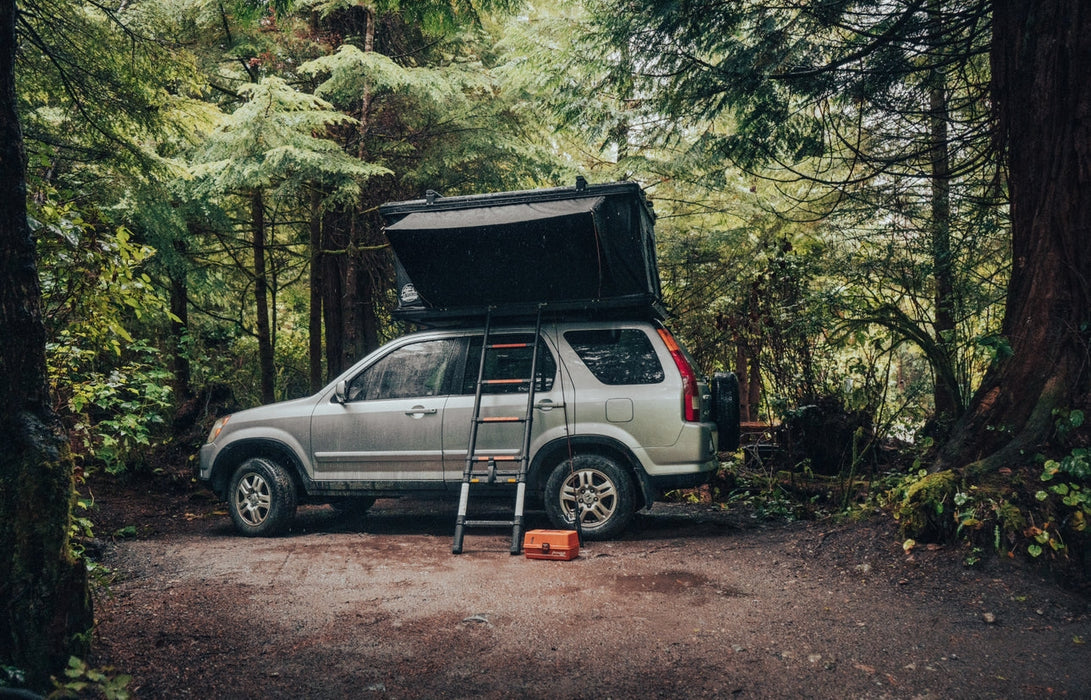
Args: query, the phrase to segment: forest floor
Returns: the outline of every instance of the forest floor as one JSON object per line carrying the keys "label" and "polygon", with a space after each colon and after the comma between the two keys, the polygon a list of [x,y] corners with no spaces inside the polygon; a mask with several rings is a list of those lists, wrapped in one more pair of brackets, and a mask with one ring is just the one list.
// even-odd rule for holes
{"label": "forest floor", "polygon": [[[508,555],[508,533],[471,530],[462,556],[450,554],[454,504],[422,500],[380,500],[366,517],[342,517],[326,506],[301,507],[291,533],[271,540],[237,537],[222,505],[182,473],[87,483],[95,498],[96,556],[109,573],[97,591],[95,648],[90,664],[133,676],[130,688],[136,698],[458,698],[797,697],[830,698],[990,698],[1091,697],[1091,599],[1064,589],[1024,563],[985,555],[971,566],[960,547],[920,547],[906,554],[886,516],[856,523],[759,521],[743,509],[697,504],[655,504],[620,540],[586,543],[575,561],[538,561]],[[529,527],[549,527],[542,513],[531,513]]]}

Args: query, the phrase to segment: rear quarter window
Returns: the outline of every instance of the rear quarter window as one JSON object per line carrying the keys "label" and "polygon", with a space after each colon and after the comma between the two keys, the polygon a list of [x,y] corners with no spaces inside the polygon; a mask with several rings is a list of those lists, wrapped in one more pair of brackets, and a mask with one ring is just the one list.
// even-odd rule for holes
{"label": "rear quarter window", "polygon": [[565,340],[597,379],[604,384],[611,385],[655,384],[664,381],[664,371],[653,346],[647,335],[638,329],[614,329],[610,330],[589,330],[569,331],[564,334]]}
{"label": "rear quarter window", "polygon": [[[533,334],[490,334],[490,344],[494,349],[487,353],[484,371],[484,379],[525,379],[529,377],[533,356]],[[543,339],[538,345],[535,392],[547,392],[552,390],[558,364]],[[482,337],[476,337],[471,342],[462,383],[462,394],[474,394],[476,386],[482,348]],[[528,384],[501,384],[483,387],[482,394],[524,393],[528,391]],[[498,345],[513,345],[509,348],[497,348]]]}

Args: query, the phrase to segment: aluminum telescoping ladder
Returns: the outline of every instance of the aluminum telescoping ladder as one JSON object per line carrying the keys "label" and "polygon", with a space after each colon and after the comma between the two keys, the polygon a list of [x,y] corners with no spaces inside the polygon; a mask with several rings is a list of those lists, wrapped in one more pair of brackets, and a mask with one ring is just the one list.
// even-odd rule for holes
{"label": "aluminum telescoping ladder", "polygon": [[[472,527],[512,527],[511,555],[521,553],[524,524],[525,491],[533,420],[542,315],[542,306],[539,305],[532,339],[528,342],[493,343],[491,338],[492,308],[487,309],[486,315],[466,460],[462,481],[452,552],[457,555],[462,552],[465,529]],[[468,518],[469,498],[472,484],[515,484],[516,492],[512,520],[477,520]],[[526,386],[526,407],[523,416],[482,416],[482,396],[486,387],[508,385]],[[477,447],[480,428],[513,423],[521,423],[523,427],[522,446],[516,455],[478,454]],[[526,378],[487,378],[487,357],[490,352],[530,348],[531,354],[530,372]],[[497,469],[499,463],[518,467],[515,471]]]}

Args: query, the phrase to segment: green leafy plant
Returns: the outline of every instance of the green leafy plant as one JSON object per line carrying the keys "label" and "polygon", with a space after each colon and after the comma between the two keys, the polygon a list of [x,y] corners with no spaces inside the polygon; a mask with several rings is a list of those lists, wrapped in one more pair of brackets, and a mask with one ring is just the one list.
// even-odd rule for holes
{"label": "green leafy plant", "polygon": [[[71,433],[79,451],[101,460],[110,473],[125,471],[127,462],[135,452],[150,445],[157,429],[165,424],[165,416],[171,407],[170,373],[160,366],[158,350],[144,343],[133,343],[127,351],[131,357],[129,361],[105,371],[79,371],[75,366],[68,376],[70,397],[67,406],[75,419]],[[54,357],[58,359],[64,354],[56,353]]]}
{"label": "green leafy plant", "polygon": [[132,677],[124,674],[116,674],[112,667],[92,668],[85,660],[72,656],[64,673],[64,680],[53,679],[55,691],[49,697],[54,698],[69,698],[86,697],[90,692],[109,700],[127,700],[132,697],[128,687],[132,681]]}
{"label": "green leafy plant", "polygon": [[0,688],[21,687],[25,684],[25,671],[18,667],[6,665],[0,665]]}

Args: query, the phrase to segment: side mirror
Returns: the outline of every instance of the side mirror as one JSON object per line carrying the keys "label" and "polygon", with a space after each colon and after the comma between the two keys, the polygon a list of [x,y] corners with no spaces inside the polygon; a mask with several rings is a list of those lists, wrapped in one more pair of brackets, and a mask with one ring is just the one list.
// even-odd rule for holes
{"label": "side mirror", "polygon": [[336,383],[333,399],[334,403],[343,404],[347,402],[347,385],[345,381],[340,381]]}

